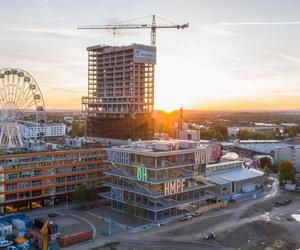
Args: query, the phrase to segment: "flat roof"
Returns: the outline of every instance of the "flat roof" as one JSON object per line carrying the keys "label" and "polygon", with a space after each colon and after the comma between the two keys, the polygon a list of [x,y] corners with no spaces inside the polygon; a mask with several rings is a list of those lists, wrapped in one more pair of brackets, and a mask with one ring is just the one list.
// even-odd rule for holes
{"label": "flat roof", "polygon": [[160,154],[178,154],[186,152],[196,152],[200,150],[204,150],[209,148],[207,146],[194,141],[188,140],[147,140],[143,141],[136,141],[131,144],[119,146],[115,146],[107,149],[109,151],[120,151],[125,152],[136,153],[151,156],[160,156]]}
{"label": "flat roof", "polygon": [[273,149],[280,147],[286,147],[291,145],[284,143],[271,142],[273,143],[254,143],[236,144],[235,146],[236,148],[248,150],[259,152],[259,153],[270,154]]}
{"label": "flat roof", "polygon": [[68,152],[75,151],[86,150],[103,149],[103,147],[98,146],[100,147],[94,146],[93,147],[87,146],[80,146],[82,147],[75,148],[71,147],[67,147],[58,149],[45,150],[37,151],[32,149],[24,148],[6,149],[0,149],[0,158],[2,158],[6,156],[12,156],[23,155],[25,154],[29,156],[30,155],[35,155],[49,153],[55,153]]}
{"label": "flat roof", "polygon": [[222,185],[225,184],[229,183],[231,182],[223,178],[216,176],[211,176],[213,177],[209,177],[209,181],[211,181],[218,184]]}
{"label": "flat roof", "polygon": [[217,181],[219,180],[220,182],[223,181],[219,179],[222,179],[225,181],[229,181],[232,182],[244,180],[253,178],[258,177],[263,175],[263,172],[254,169],[240,168],[234,168],[236,169],[231,169],[219,172],[216,172],[208,175],[208,178],[212,180],[212,181],[216,180]]}
{"label": "flat roof", "polygon": [[102,44],[104,45],[98,45],[86,47],[88,51],[97,49],[106,50],[108,50],[104,52],[112,51],[110,52],[114,52],[121,51],[128,49],[139,48],[148,48],[156,51],[156,48],[152,46],[143,44],[135,43],[132,44],[119,46],[113,46]]}

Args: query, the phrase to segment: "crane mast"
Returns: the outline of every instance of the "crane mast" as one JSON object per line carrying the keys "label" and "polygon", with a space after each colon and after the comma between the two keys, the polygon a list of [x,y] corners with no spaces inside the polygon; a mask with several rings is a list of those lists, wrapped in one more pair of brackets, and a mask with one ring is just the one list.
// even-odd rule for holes
{"label": "crane mast", "polygon": [[173,23],[169,25],[157,25],[156,22],[156,15],[152,15],[152,20],[151,24],[119,24],[99,25],[79,26],[78,25],[77,29],[96,29],[113,30],[115,35],[115,30],[130,29],[150,29],[151,31],[150,43],[154,48],[156,45],[156,29],[172,29],[170,28],[179,29],[184,29],[189,27],[189,23],[181,24],[173,24]]}

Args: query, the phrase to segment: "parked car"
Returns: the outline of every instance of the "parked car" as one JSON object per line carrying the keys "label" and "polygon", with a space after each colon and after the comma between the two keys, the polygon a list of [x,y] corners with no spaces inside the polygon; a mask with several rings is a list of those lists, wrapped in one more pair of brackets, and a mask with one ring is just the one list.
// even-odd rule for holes
{"label": "parked car", "polygon": [[14,243],[12,241],[4,240],[2,241],[0,241],[0,248],[5,248],[12,245]]}
{"label": "parked car", "polygon": [[48,217],[52,218],[57,217],[60,215],[56,213],[51,213],[47,215],[49,216]]}
{"label": "parked car", "polygon": [[280,200],[276,201],[275,205],[278,206],[283,206],[287,205],[292,202],[290,199],[282,199],[284,200]]}
{"label": "parked car", "polygon": [[194,217],[197,217],[202,215],[202,212],[200,211],[196,211],[192,213],[193,218]]}
{"label": "parked car", "polygon": [[18,250],[19,248],[15,246],[9,246],[5,249],[8,250]]}
{"label": "parked car", "polygon": [[184,216],[179,219],[181,221],[189,220],[193,218],[192,213],[185,213]]}
{"label": "parked car", "polygon": [[106,237],[110,236],[109,232],[105,230],[106,231],[102,231],[101,234],[101,235]]}
{"label": "parked car", "polygon": [[215,239],[215,235],[214,232],[212,232],[210,233],[203,238],[206,240]]}

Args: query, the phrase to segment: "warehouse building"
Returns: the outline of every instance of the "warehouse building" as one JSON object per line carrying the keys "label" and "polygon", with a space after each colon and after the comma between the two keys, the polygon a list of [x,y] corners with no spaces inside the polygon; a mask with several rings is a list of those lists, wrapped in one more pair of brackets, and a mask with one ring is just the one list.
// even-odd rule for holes
{"label": "warehouse building", "polygon": [[264,180],[264,176],[263,172],[254,169],[250,169],[243,166],[243,161],[234,161],[230,162],[226,162],[208,165],[207,166],[207,177],[209,181],[215,185],[209,187],[209,191],[216,195],[217,199],[220,200],[230,201],[231,200],[242,200],[256,196],[262,194],[264,190],[263,184]]}

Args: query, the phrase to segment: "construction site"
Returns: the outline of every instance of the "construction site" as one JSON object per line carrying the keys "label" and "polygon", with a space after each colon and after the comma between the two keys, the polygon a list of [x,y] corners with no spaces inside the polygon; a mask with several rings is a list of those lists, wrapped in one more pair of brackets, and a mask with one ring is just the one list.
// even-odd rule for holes
{"label": "construction site", "polygon": [[98,45],[87,48],[88,54],[88,96],[82,98],[82,110],[87,113],[87,135],[89,139],[112,145],[121,144],[128,140],[150,140],[154,138],[154,121],[153,117],[154,107],[154,78],[156,59],[156,29],[183,29],[188,27],[188,24],[178,25],[156,25],[156,16],[152,14],[152,20],[151,24],[117,24],[101,26],[79,26],[78,29],[102,29],[115,31],[121,29],[151,29],[151,39],[150,46],[139,44],[134,44],[127,46],[116,46]]}
{"label": "construction site", "polygon": [[153,139],[154,133],[153,120],[152,116],[154,107],[154,66],[156,62],[156,47],[134,44],[133,45],[120,47],[114,46],[94,46],[88,48],[89,64],[88,87],[88,97],[82,98],[82,103],[88,114],[87,127],[87,132],[89,137],[93,138],[97,137],[124,140],[130,139],[134,140],[141,139]]}

